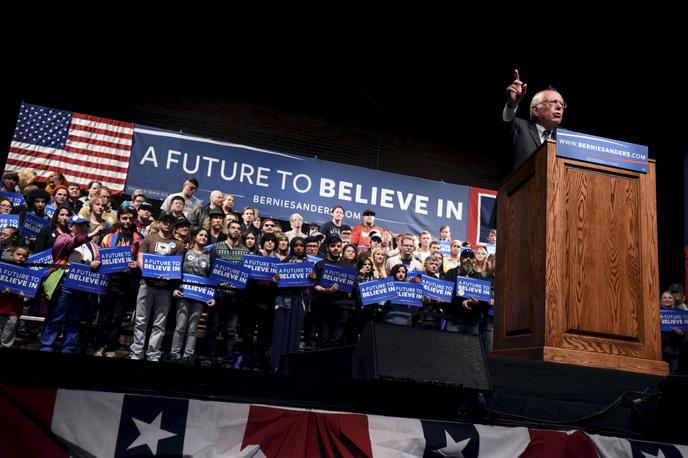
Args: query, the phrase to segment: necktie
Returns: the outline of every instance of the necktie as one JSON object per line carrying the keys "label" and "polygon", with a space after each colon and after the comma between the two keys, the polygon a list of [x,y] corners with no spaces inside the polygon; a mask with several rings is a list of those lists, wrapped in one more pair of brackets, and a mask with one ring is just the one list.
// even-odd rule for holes
{"label": "necktie", "polygon": [[542,142],[543,144],[545,143],[547,139],[549,139],[551,134],[551,130],[547,130],[543,131],[543,138]]}

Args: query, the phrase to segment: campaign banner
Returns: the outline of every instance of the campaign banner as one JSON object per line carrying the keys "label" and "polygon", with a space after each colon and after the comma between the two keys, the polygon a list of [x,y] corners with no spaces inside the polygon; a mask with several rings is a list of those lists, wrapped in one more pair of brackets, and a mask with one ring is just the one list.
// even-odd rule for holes
{"label": "campaign banner", "polygon": [[395,285],[395,281],[391,276],[383,279],[364,282],[358,284],[359,293],[363,305],[368,305],[387,301],[396,298]]}
{"label": "campaign banner", "polygon": [[75,290],[102,295],[107,293],[108,284],[109,280],[108,276],[97,271],[93,271],[89,264],[71,263],[62,286]]}
{"label": "campaign banner", "polygon": [[452,242],[448,241],[439,241],[440,247],[440,251],[442,255],[447,256],[451,255],[451,246]]}
{"label": "campaign banner", "polygon": [[452,282],[442,280],[432,277],[426,275],[422,275],[421,280],[421,284],[424,296],[433,299],[445,302],[451,302],[454,286]]}
{"label": "campaign banner", "polygon": [[[54,261],[51,253],[53,249],[49,248],[38,253],[33,254],[27,258],[27,264],[53,264]],[[35,274],[42,278],[45,277],[50,269],[50,267],[43,267],[33,266],[29,268],[35,272]]]}
{"label": "campaign banner", "polygon": [[101,265],[99,268],[99,272],[103,274],[108,274],[122,272],[129,270],[128,263],[133,260],[130,246],[120,246],[122,247],[108,248],[100,248],[99,251],[101,261]]}
{"label": "campaign banner", "polygon": [[352,268],[345,268],[325,263],[324,266],[319,284],[324,288],[328,288],[337,282],[338,286],[338,291],[345,292],[349,292],[353,291],[353,286],[357,276],[356,270]]}
{"label": "campaign banner", "polygon": [[492,297],[492,282],[489,281],[459,276],[456,281],[456,295],[462,297],[471,297],[480,300],[489,302]]}
{"label": "campaign banner", "polygon": [[189,274],[182,274],[182,283],[180,289],[184,298],[187,299],[200,301],[205,303],[213,299],[215,294],[215,289],[208,286],[213,286],[214,282],[205,277]]}
{"label": "campaign banner", "polygon": [[0,195],[2,195],[11,200],[12,204],[15,208],[19,206],[24,205],[26,202],[23,195],[20,193],[6,192],[4,191],[0,193]]}
{"label": "campaign banner", "polygon": [[420,276],[424,275],[424,271],[420,270],[412,270],[407,272],[407,280],[409,280],[409,281],[413,278],[418,277],[422,277]]}
{"label": "campaign banner", "polygon": [[292,213],[298,212],[309,222],[323,223],[331,219],[331,208],[341,204],[345,210],[345,221],[352,226],[362,221],[362,213],[367,207],[376,211],[376,224],[393,231],[418,233],[422,229],[451,225],[456,237],[463,240],[466,235],[469,192],[468,187],[360,167],[204,138],[138,125],[134,131],[134,139],[126,185],[126,193],[140,187],[149,198],[163,199],[170,193],[178,192],[186,176],[197,176],[202,186],[195,196],[208,202],[211,190],[220,189],[235,196],[234,208],[257,207],[263,213],[287,221]]}
{"label": "campaign banner", "polygon": [[670,331],[675,328],[680,329],[684,331],[688,331],[688,311],[676,310],[660,310],[661,322],[661,331],[665,332]]}
{"label": "campaign banner", "polygon": [[556,137],[556,154],[559,156],[631,170],[646,173],[648,172],[648,146],[641,145],[561,129],[557,129]]}
{"label": "campaign banner", "polygon": [[316,256],[307,255],[307,259],[314,264],[317,264],[318,262],[323,260],[324,259]]}
{"label": "campaign banner", "polygon": [[21,231],[21,236],[30,238],[34,238],[38,235],[42,228],[49,225],[49,221],[35,215],[31,213],[27,212],[25,215],[23,228],[22,226]]}
{"label": "campaign banner", "polygon": [[55,208],[51,206],[46,206],[44,210],[44,213],[50,218],[52,218],[56,209],[57,208]]}
{"label": "campaign banner", "polygon": [[0,229],[7,227],[12,227],[19,228],[19,215],[13,214],[0,214]]}
{"label": "campaign banner", "polygon": [[142,276],[147,278],[171,280],[172,279],[181,279],[182,256],[167,256],[148,254],[142,254]]}
{"label": "campaign banner", "polygon": [[0,262],[0,292],[8,288],[11,293],[16,294],[23,292],[24,296],[28,298],[34,298],[41,282],[41,278],[36,271],[27,268]]}
{"label": "campaign banner", "polygon": [[396,297],[391,300],[391,304],[402,305],[406,305],[418,307],[422,306],[423,291],[421,285],[415,283],[395,281],[394,285],[396,294]]}
{"label": "campaign banner", "polygon": [[249,278],[259,280],[272,280],[276,271],[276,264],[280,262],[278,258],[268,257],[257,255],[251,255],[245,254],[243,257],[243,266],[247,268],[250,272]]}
{"label": "campaign banner", "polygon": [[245,289],[248,280],[250,276],[250,270],[242,265],[230,262],[230,261],[222,259],[216,259],[212,267],[209,278],[217,284],[227,283],[230,287],[238,289]]}
{"label": "campaign banner", "polygon": [[309,262],[301,262],[299,263],[280,263],[276,265],[277,273],[279,275],[278,286],[279,288],[286,287],[302,287],[313,286],[314,280],[309,276],[313,271],[313,263]]}

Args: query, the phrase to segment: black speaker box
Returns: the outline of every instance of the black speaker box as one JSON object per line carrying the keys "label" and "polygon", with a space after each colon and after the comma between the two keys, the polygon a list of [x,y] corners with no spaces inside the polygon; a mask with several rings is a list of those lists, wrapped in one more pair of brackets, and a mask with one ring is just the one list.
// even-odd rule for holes
{"label": "black speaker box", "polygon": [[286,374],[341,378],[344,379],[351,379],[351,362],[355,347],[354,345],[350,345],[318,350],[303,352],[282,354],[280,358],[280,372]]}
{"label": "black speaker box", "polygon": [[397,326],[371,322],[362,333],[352,359],[352,373],[354,379],[365,380],[385,380],[410,381],[427,384],[436,384],[472,390],[488,396],[492,389],[481,339],[476,335],[437,331],[403,326]]}

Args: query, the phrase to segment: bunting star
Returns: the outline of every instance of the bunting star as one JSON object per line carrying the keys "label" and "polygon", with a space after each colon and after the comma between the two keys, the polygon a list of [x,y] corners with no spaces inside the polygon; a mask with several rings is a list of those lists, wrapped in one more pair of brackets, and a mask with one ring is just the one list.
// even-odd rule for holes
{"label": "bunting star", "polygon": [[135,440],[127,449],[131,449],[146,444],[151,451],[153,455],[157,454],[158,441],[178,435],[176,433],[172,433],[161,428],[162,412],[149,424],[136,418],[132,418],[139,432],[139,436]]}
{"label": "bunting star", "polygon": [[470,441],[470,437],[460,442],[456,442],[449,433],[445,429],[446,446],[440,449],[434,451],[442,456],[457,457],[464,458],[463,451]]}
{"label": "bunting star", "polygon": [[645,452],[641,452],[644,456],[646,458],[665,458],[665,456],[662,450],[660,448],[657,455],[650,454]]}

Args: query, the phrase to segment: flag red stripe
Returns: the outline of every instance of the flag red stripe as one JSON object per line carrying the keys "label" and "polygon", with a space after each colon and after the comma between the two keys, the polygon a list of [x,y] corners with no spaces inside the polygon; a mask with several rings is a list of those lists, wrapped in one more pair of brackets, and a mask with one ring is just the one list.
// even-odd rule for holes
{"label": "flag red stripe", "polygon": [[51,433],[52,416],[57,391],[53,389],[30,388],[6,385],[1,385],[0,390],[0,441],[0,456],[7,457],[21,456],[26,458],[39,457],[68,457],[69,455],[55,435]]}
{"label": "flag red stripe", "polygon": [[60,167],[51,166],[47,164],[35,164],[28,161],[21,161],[9,157],[6,164],[24,168],[31,168],[39,170],[44,170],[52,172],[59,172],[77,179],[72,181],[82,180],[81,183],[84,184],[90,181],[101,181],[110,188],[113,194],[117,194],[122,191],[126,180],[122,179],[113,178],[109,176],[82,172],[75,172],[72,170]]}
{"label": "flag red stripe", "polygon": [[95,122],[107,124],[123,128],[134,129],[134,124],[132,123],[94,116],[78,113],[74,112],[72,117],[75,118]]}
{"label": "flag red stripe", "polygon": [[[99,170],[107,170],[125,174],[126,175],[128,171],[128,167],[123,167],[114,165],[110,165],[102,163],[97,163],[94,161],[88,161],[72,158],[67,156],[51,154],[18,148],[14,147],[10,147],[10,152],[13,153],[42,158],[53,158],[53,162],[64,162],[87,167],[96,168]],[[13,159],[21,161],[18,157]],[[77,152],[70,149],[69,152]],[[57,155],[60,159],[55,159]],[[118,179],[114,177],[111,179]]]}
{"label": "flag red stripe", "polygon": [[79,148],[69,145],[65,145],[65,151],[73,152],[74,153],[79,154],[96,157],[100,159],[112,160],[124,162],[128,162],[129,158],[120,155],[102,152],[89,150],[90,149]]}
{"label": "flag red stripe", "polygon": [[127,145],[123,145],[103,140],[92,138],[81,137],[69,134],[67,139],[69,141],[90,144],[88,145],[93,145],[116,150],[119,154],[124,155],[129,155],[131,146]]}
{"label": "flag red stripe", "polygon": [[107,130],[89,126],[85,126],[78,124],[71,123],[70,130],[74,130],[96,134],[100,134],[120,138],[126,140],[133,140],[133,133],[128,133],[124,132]]}

